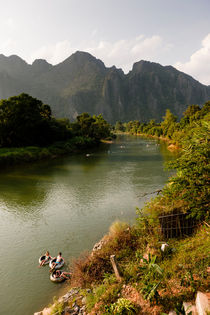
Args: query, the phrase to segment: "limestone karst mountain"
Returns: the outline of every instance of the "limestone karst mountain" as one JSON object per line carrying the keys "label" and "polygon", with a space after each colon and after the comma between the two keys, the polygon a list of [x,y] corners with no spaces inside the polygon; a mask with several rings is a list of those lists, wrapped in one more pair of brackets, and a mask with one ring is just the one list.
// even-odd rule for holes
{"label": "limestone karst mountain", "polygon": [[82,112],[88,112],[91,114],[97,114],[102,113],[105,119],[113,124],[116,120],[127,121],[137,119],[141,121],[152,119],[160,120],[168,107],[175,114],[180,117],[189,104],[201,104],[210,99],[210,86],[206,86],[200,83],[188,75],[177,70],[171,66],[162,66],[159,64],[142,60],[134,64],[132,70],[126,75],[122,70],[115,67],[107,68],[101,60],[97,59],[88,53],[78,51],[62,62],[54,66],[41,59],[35,60],[32,65],[28,64],[18,56],[5,57],[4,55],[0,55],[0,99],[16,95],[25,92],[32,96],[40,99],[51,106],[55,116],[60,117],[68,117],[72,119]]}

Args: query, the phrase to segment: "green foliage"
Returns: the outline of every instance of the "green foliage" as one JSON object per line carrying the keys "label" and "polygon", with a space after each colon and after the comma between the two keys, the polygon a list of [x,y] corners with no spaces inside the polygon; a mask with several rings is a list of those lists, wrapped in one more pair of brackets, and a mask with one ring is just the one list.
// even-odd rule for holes
{"label": "green foliage", "polygon": [[143,288],[141,289],[141,293],[143,293],[144,299],[151,301],[149,302],[157,301],[158,301],[158,300],[160,296],[157,290],[161,282],[159,281],[158,283],[152,282],[146,282],[143,284]]}
{"label": "green foliage", "polygon": [[108,281],[105,279],[102,284],[99,285],[94,288],[93,293],[88,293],[86,297],[86,306],[89,312],[90,311],[91,311],[96,304],[100,302],[104,305],[109,304],[107,303],[112,303],[116,300],[121,289],[121,285],[119,283],[113,282],[113,278],[111,277]]}
{"label": "green foliage", "polygon": [[49,105],[44,104],[39,100],[23,93],[22,95],[12,97],[7,100],[0,100],[0,147],[19,147],[35,145],[36,146],[44,146],[49,145],[58,141],[65,141],[70,138],[79,136],[83,138],[89,138],[93,141],[98,142],[102,139],[104,139],[111,136],[110,132],[111,128],[101,115],[91,117],[88,113],[84,113],[78,116],[76,122],[70,123],[68,119],[56,119],[52,117],[51,109]]}
{"label": "green foliage", "polygon": [[163,271],[157,263],[156,265],[156,262],[157,256],[151,256],[151,255],[149,252],[148,258],[149,259],[147,259],[142,256],[138,254],[138,251],[136,254],[137,258],[138,258],[142,259],[143,263],[143,265],[138,268],[144,273],[144,278],[145,280],[149,279],[150,281],[151,277],[153,279],[159,278],[157,275],[162,277],[163,275]]}
{"label": "green foliage", "polygon": [[71,132],[68,130],[56,120],[51,117],[51,107],[24,93],[17,96],[12,97],[7,100],[0,100],[0,146],[5,147],[16,147],[34,145],[44,146],[59,140],[64,140],[71,137]]}
{"label": "green foliage", "polygon": [[117,300],[117,302],[110,305],[107,305],[105,309],[107,314],[125,315],[129,315],[136,314],[137,311],[133,303],[129,300],[124,298],[121,298]]}
{"label": "green foliage", "polygon": [[125,131],[125,127],[121,121],[117,121],[115,125],[115,130],[117,131],[124,132]]}
{"label": "green foliage", "polygon": [[71,124],[71,127],[74,133],[75,134],[80,135],[84,137],[88,137],[94,139],[97,141],[102,140],[100,139],[105,139],[111,135],[110,130],[111,130],[111,126],[105,121],[101,114],[100,115],[91,117],[88,113],[84,113],[78,116],[77,115],[77,119],[75,123]]}
{"label": "green foliage", "polygon": [[64,307],[64,303],[63,302],[59,302],[55,299],[57,298],[54,298],[54,304],[55,304],[51,312],[52,315],[61,315],[63,312]]}
{"label": "green foliage", "polygon": [[81,150],[91,147],[95,144],[93,140],[89,138],[85,138],[81,136],[79,137],[75,137],[67,141],[63,141],[57,142],[50,146],[46,147],[38,147],[32,146],[20,148],[0,148],[0,167],[20,164],[49,158],[53,158]]}
{"label": "green foliage", "polygon": [[182,302],[177,302],[174,309],[176,313],[176,315],[192,315],[192,311],[188,312],[188,310],[186,314],[184,307],[184,306]]}
{"label": "green foliage", "polygon": [[199,123],[199,125],[195,124],[193,129],[193,133],[189,135],[184,144],[184,149],[181,157],[169,164],[169,167],[177,169],[177,176],[170,179],[171,184],[165,192],[169,199],[173,197],[173,200],[182,200],[182,211],[189,212],[191,216],[200,219],[208,218],[209,214],[209,197],[210,193],[209,184],[209,163],[208,163],[210,154],[209,145],[210,140],[209,136],[210,132],[210,126],[209,121],[205,120]]}
{"label": "green foliage", "polygon": [[[126,124],[126,130],[132,133],[141,133],[164,138],[169,139],[171,143],[176,144],[183,148],[179,158],[168,164],[168,167],[177,171],[176,175],[169,180],[170,184],[164,188],[161,198],[157,199],[151,204],[151,208],[155,208],[156,216],[165,212],[172,212],[172,211],[189,213],[190,216],[199,219],[204,219],[208,220],[209,214],[209,199],[210,194],[209,175],[209,160],[210,152],[209,148],[210,136],[209,138],[210,130],[210,100],[201,108],[197,105],[193,105],[189,106],[180,122],[177,122],[177,118],[167,109],[162,123],[157,125],[153,119],[148,123],[140,123],[136,121],[131,121]],[[138,221],[148,233],[151,225],[147,218],[138,212]],[[138,130],[135,129],[138,125]]]}
{"label": "green foliage", "polygon": [[142,280],[142,287],[141,291],[143,294],[144,298],[152,302],[153,300],[157,301],[159,298],[158,288],[160,285],[163,278],[163,271],[162,269],[156,262],[157,257],[155,256],[148,255],[148,259],[145,258],[137,252],[136,253],[136,259],[140,259],[140,263],[139,270]]}
{"label": "green foliage", "polygon": [[187,271],[184,275],[181,280],[181,286],[187,287],[191,286],[193,292],[196,292],[197,286],[197,284],[194,278],[191,270],[190,270],[188,271]]}

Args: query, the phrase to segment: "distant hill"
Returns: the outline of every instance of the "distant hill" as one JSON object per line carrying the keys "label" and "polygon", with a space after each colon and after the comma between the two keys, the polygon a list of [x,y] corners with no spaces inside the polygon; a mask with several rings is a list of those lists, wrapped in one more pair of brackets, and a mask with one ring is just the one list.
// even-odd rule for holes
{"label": "distant hill", "polygon": [[116,120],[127,121],[137,119],[141,121],[146,121],[153,118],[160,121],[167,108],[180,117],[189,104],[201,104],[210,99],[210,86],[206,86],[200,83],[188,75],[177,70],[171,66],[162,66],[156,63],[145,61],[140,61],[135,63],[132,70],[128,74],[124,74],[122,70],[115,67],[107,68],[101,60],[97,59],[88,53],[78,51],[62,62],[54,66],[42,59],[35,60],[31,66],[17,56],[6,57],[0,54],[0,98],[7,98],[11,96],[17,95],[23,92],[37,98],[50,105],[55,116],[60,117],[68,117],[72,119],[82,112],[88,112],[91,114],[103,114],[104,118],[113,124]]}

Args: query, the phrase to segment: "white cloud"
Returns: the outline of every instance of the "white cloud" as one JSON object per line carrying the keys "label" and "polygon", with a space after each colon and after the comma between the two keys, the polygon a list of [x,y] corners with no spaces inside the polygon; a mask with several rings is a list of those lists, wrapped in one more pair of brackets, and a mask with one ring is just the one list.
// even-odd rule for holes
{"label": "white cloud", "polygon": [[32,54],[30,58],[30,62],[32,62],[36,59],[46,59],[49,63],[56,64],[64,60],[71,55],[75,51],[71,46],[70,42],[66,40],[63,41],[55,43],[57,44],[47,45],[42,47],[37,50]]}
{"label": "white cloud", "polygon": [[0,52],[6,55],[9,55],[14,54],[14,50],[16,45],[16,43],[12,38],[8,38],[7,40],[0,42]]}
{"label": "white cloud", "polygon": [[13,30],[15,29],[15,22],[13,18],[12,17],[8,17],[8,18],[4,20],[4,24],[8,29]]}
{"label": "white cloud", "polygon": [[202,83],[208,85],[210,85],[210,33],[203,39],[202,43],[202,47],[194,53],[191,55],[190,60],[185,63],[177,62],[174,66],[181,71],[185,72],[191,75]]}
{"label": "white cloud", "polygon": [[90,41],[83,42],[79,47],[73,47],[68,40],[63,41],[57,43],[53,45],[47,45],[42,47],[36,51],[31,55],[30,62],[37,58],[42,58],[47,59],[50,63],[54,64],[59,63],[76,51],[80,50],[88,52],[100,59],[108,66],[116,65],[117,67],[121,68],[126,72],[131,70],[133,63],[142,59],[153,61],[160,62],[161,56],[166,53],[171,49],[171,45],[164,43],[163,39],[160,36],[156,35],[150,37],[146,37],[143,35],[138,35],[140,36],[130,39],[122,39],[115,42],[107,41],[103,40],[99,41],[94,40]]}
{"label": "white cloud", "polygon": [[126,72],[131,70],[133,63],[142,59],[159,62],[161,54],[165,53],[166,51],[170,49],[170,46],[164,43],[163,39],[160,36],[156,35],[147,38],[143,35],[141,35],[132,39],[123,40],[119,40],[113,43],[108,41],[92,42],[91,45],[84,47],[84,50],[103,60],[107,66],[115,65],[121,68]]}

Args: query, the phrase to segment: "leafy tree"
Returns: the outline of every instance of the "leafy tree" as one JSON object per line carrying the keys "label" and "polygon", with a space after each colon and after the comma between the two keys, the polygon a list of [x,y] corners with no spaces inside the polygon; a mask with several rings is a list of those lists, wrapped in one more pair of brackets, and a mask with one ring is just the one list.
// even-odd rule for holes
{"label": "leafy tree", "polygon": [[209,198],[210,194],[209,167],[209,158],[210,154],[209,145],[210,140],[209,136],[210,132],[209,115],[197,125],[196,121],[191,127],[191,133],[187,134],[183,142],[183,153],[178,159],[170,163],[170,167],[177,169],[177,176],[171,179],[171,184],[166,191],[169,199],[178,201],[182,200],[182,211],[190,213],[192,217],[195,217],[201,219],[209,217]]}
{"label": "leafy tree", "polygon": [[100,115],[91,117],[88,113],[84,113],[78,116],[76,122],[71,125],[72,128],[74,132],[79,134],[82,136],[91,138],[96,140],[97,141],[101,140],[99,139],[104,139],[110,136],[110,131],[111,127],[104,119],[100,113]]}
{"label": "leafy tree", "polygon": [[184,113],[184,115],[183,113],[184,117],[190,117],[194,115],[196,115],[194,114],[201,110],[202,109],[198,106],[200,105],[190,105]]}
{"label": "leafy tree", "polygon": [[164,117],[163,116],[164,120],[161,124],[162,129],[163,131],[163,135],[168,136],[171,138],[171,136],[175,130],[176,129],[176,125],[177,117],[173,115],[169,109],[168,110],[167,108],[166,113]]}
{"label": "leafy tree", "polygon": [[44,104],[39,100],[28,95],[24,93],[17,96],[12,97],[7,100],[0,100],[0,146],[11,147],[15,147],[33,145],[46,145],[58,140],[66,138],[70,135],[66,128],[60,125],[56,120],[52,118],[51,113],[51,109],[49,105]]}
{"label": "leafy tree", "polygon": [[100,113],[98,116],[93,115],[93,119],[95,119],[95,122],[93,124],[93,136],[98,142],[100,139],[104,139],[110,137],[110,131],[111,127],[106,121]]}
{"label": "leafy tree", "polygon": [[117,121],[115,125],[115,130],[121,131],[124,132],[125,131],[125,127],[121,121]]}

